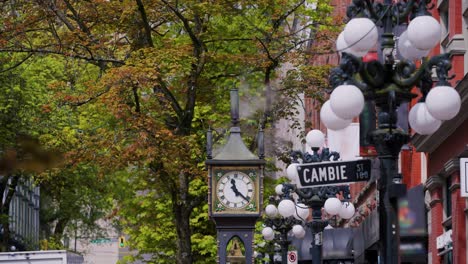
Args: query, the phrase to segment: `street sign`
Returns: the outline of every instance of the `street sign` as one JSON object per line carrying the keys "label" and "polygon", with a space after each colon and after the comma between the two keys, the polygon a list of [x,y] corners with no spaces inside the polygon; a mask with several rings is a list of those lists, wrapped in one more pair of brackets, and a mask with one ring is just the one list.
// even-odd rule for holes
{"label": "street sign", "polygon": [[288,262],[286,263],[291,264],[297,264],[298,262],[298,258],[297,251],[288,251],[287,260]]}
{"label": "street sign", "polygon": [[94,239],[90,241],[90,243],[95,244],[101,244],[110,243],[113,241],[109,238],[96,238],[98,239]]}
{"label": "street sign", "polygon": [[460,187],[461,191],[460,192],[462,197],[468,197],[468,178],[467,180],[468,174],[468,158],[460,158],[460,173],[461,185]]}
{"label": "street sign", "polygon": [[326,162],[303,164],[298,164],[299,184],[302,187],[308,187],[324,185],[332,185],[348,183],[360,181],[368,181],[371,177],[371,159],[362,159],[360,160],[341,162]]}

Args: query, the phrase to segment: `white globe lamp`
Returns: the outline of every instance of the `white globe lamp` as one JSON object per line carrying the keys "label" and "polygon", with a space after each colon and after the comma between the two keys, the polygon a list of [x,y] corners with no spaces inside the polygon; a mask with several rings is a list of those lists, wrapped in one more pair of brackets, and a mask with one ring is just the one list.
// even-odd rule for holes
{"label": "white globe lamp", "polygon": [[340,85],[333,90],[330,97],[330,105],[332,110],[339,118],[346,119],[351,119],[359,115],[363,109],[365,100],[363,94],[359,88],[353,85]]}
{"label": "white globe lamp", "polygon": [[270,218],[275,218],[278,214],[278,210],[275,205],[271,204],[270,204],[266,206],[265,211],[266,215]]}
{"label": "white globe lamp", "polygon": [[296,210],[294,214],[294,217],[299,220],[306,220],[309,215],[309,209],[305,204],[299,203],[296,206]]}
{"label": "white globe lamp", "polygon": [[407,31],[404,31],[400,36],[398,42],[398,50],[400,55],[405,58],[409,60],[417,60],[422,58],[423,57],[427,56],[430,50],[422,50],[418,49],[412,45],[407,36]]}
{"label": "white globe lamp", "polygon": [[350,48],[356,51],[364,51],[366,52],[373,47],[374,47],[378,39],[378,31],[373,21],[367,18],[352,18],[346,25],[344,29],[344,41],[348,44]]}
{"label": "white globe lamp", "polygon": [[319,130],[316,129],[309,131],[306,136],[306,141],[308,145],[312,148],[319,148],[323,146],[325,142],[325,137],[323,133]]}
{"label": "white globe lamp", "polygon": [[434,118],[429,112],[427,108],[426,103],[420,102],[413,106],[409,113],[408,117],[410,126],[419,134],[424,135],[428,135],[433,133],[438,130],[442,122],[439,120]]}
{"label": "white globe lamp", "polygon": [[330,198],[329,198],[325,201],[324,206],[326,212],[331,215],[338,215],[338,214],[341,209],[342,204],[340,200],[338,198],[334,197]]}
{"label": "white globe lamp", "polygon": [[336,41],[336,48],[340,55],[341,57],[341,53],[344,52],[351,54],[357,57],[362,57],[366,55],[367,53],[367,51],[356,51],[349,47],[349,46],[344,39],[344,32],[341,32],[338,37]]}
{"label": "white globe lamp", "polygon": [[407,29],[408,33],[408,38],[411,43],[418,49],[423,50],[427,50],[431,49],[440,41],[441,35],[441,29],[440,25],[436,19],[431,16],[428,15],[424,16],[419,16],[413,19],[409,24]]}
{"label": "white globe lamp", "polygon": [[305,235],[305,229],[300,225],[295,225],[292,227],[292,231],[295,237],[300,239],[304,237]]}
{"label": "white globe lamp", "polygon": [[353,204],[348,202],[344,202],[346,203],[343,203],[341,208],[339,212],[339,216],[344,219],[349,219],[353,217],[355,213],[355,208]]}
{"label": "white globe lamp", "polygon": [[328,99],[322,106],[320,112],[320,118],[321,120],[328,129],[333,130],[339,130],[343,129],[347,127],[351,124],[352,120],[353,119],[343,119],[337,116],[332,110],[330,105],[330,101]]}
{"label": "white globe lamp", "polygon": [[276,186],[275,189],[275,193],[278,195],[283,195],[283,186],[284,185],[280,184]]}
{"label": "white globe lamp", "polygon": [[273,239],[274,237],[274,230],[270,227],[265,227],[264,229],[263,227],[262,234],[265,240],[269,240],[268,241]]}
{"label": "white globe lamp", "polygon": [[453,88],[449,86],[436,86],[429,91],[426,98],[426,103],[427,109],[432,116],[436,119],[441,120],[447,120],[451,119],[457,115],[460,109],[461,105],[461,100],[460,96],[457,91]]}
{"label": "white globe lamp", "polygon": [[286,218],[294,215],[296,207],[293,201],[288,199],[285,199],[281,201],[278,206],[278,210],[281,216],[285,217]]}
{"label": "white globe lamp", "polygon": [[296,163],[291,163],[286,169],[286,174],[288,179],[292,181],[294,181],[299,178],[297,167],[298,164]]}

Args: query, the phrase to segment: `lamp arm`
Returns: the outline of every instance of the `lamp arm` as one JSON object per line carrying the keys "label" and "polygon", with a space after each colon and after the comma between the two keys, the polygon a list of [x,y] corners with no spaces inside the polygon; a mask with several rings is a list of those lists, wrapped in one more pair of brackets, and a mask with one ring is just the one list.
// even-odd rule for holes
{"label": "lamp arm", "polygon": [[406,5],[402,8],[404,8],[402,12],[399,12],[399,9],[396,17],[397,21],[407,22],[406,21],[406,19],[410,13],[413,9],[415,2],[415,0],[409,0],[408,2],[404,3]]}
{"label": "lamp arm", "polygon": [[296,194],[303,200],[307,200],[311,198],[314,194],[312,188],[297,188],[295,191]]}
{"label": "lamp arm", "polygon": [[336,161],[340,158],[340,154],[338,152],[334,151],[333,151],[330,153],[331,154],[329,155],[333,157],[333,161]]}
{"label": "lamp arm", "polygon": [[447,81],[455,77],[455,75],[449,76],[448,75],[449,72],[452,67],[452,66],[449,53],[446,53],[441,55],[437,56],[438,58],[435,63],[436,69],[436,73],[438,77],[439,81],[438,81],[437,85],[445,85],[450,86],[449,82]]}
{"label": "lamp arm", "polygon": [[294,150],[290,152],[291,162],[294,163],[299,163],[299,158],[303,160],[301,161],[304,161],[304,156],[303,152],[302,152],[298,150]]}
{"label": "lamp arm", "polygon": [[417,71],[413,63],[407,60],[403,60],[396,64],[394,74],[392,77],[392,81],[399,86],[410,87],[414,85],[419,81],[429,65],[429,60],[425,59]]}
{"label": "lamp arm", "polygon": [[380,18],[374,7],[374,1],[369,0],[365,0],[367,10],[369,13],[371,18],[375,20],[376,21],[378,21]]}
{"label": "lamp arm", "polygon": [[414,64],[406,60],[403,60],[396,65],[395,68],[394,74],[392,79],[394,83],[400,86],[406,87],[410,87],[416,84],[426,72],[428,70],[432,69],[433,66],[436,66],[436,72],[439,79],[439,83],[446,84],[448,79],[453,78],[448,76],[448,72],[451,68],[451,64],[448,53],[432,57],[429,60],[425,59],[419,69],[415,70]]}
{"label": "lamp arm", "polygon": [[297,192],[298,189],[295,184],[286,183],[282,183],[283,187],[282,191],[283,191],[285,197],[288,198],[290,197],[292,191],[293,192]]}
{"label": "lamp arm", "polygon": [[378,61],[373,61],[365,63],[364,64],[359,73],[364,82],[368,84],[372,87],[381,87],[383,86],[385,82],[384,78],[384,66]]}
{"label": "lamp arm", "polygon": [[334,88],[345,83],[350,84],[357,86],[361,90],[366,92],[368,85],[353,78],[355,74],[361,71],[363,64],[360,59],[353,55],[342,51],[342,56],[339,67],[332,69],[330,73],[329,82],[331,87]]}

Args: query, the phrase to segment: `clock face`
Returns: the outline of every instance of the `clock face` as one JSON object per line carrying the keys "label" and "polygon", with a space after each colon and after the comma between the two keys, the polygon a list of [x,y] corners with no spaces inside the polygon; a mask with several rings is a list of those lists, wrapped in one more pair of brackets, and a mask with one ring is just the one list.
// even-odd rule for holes
{"label": "clock face", "polygon": [[216,194],[220,203],[226,207],[232,209],[242,209],[246,207],[251,203],[255,196],[255,184],[251,177],[244,173],[239,171],[231,171],[226,173],[218,180],[216,188]]}

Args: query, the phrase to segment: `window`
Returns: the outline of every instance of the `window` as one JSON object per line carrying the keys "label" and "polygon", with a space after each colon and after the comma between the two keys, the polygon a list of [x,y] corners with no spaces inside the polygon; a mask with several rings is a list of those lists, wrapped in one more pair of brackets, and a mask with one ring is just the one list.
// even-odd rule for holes
{"label": "window", "polygon": [[438,8],[440,16],[440,20],[442,32],[441,36],[442,36],[441,43],[442,47],[446,48],[449,40],[448,36],[449,34],[449,11],[448,13],[449,7],[449,2],[448,0],[444,0],[440,1],[440,0],[438,2]]}
{"label": "window", "polygon": [[[445,201],[444,206],[446,217],[447,218],[451,217],[452,207],[451,202],[452,204],[451,191],[450,189],[451,185],[451,177],[447,177],[446,179],[445,186],[444,195],[444,199]],[[449,229],[451,229],[450,227]]]}

